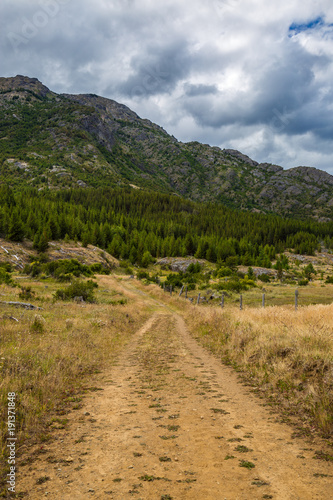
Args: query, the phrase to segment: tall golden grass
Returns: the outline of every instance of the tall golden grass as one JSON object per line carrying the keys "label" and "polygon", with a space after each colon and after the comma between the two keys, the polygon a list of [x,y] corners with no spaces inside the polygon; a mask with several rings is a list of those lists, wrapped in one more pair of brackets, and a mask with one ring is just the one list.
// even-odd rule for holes
{"label": "tall golden grass", "polygon": [[[0,402],[1,478],[5,475],[7,406],[7,394],[14,391],[17,395],[17,426],[18,448],[25,441],[46,440],[58,416],[67,412],[67,406],[78,400],[84,384],[92,384],[96,373],[110,365],[122,348],[151,313],[154,307],[140,292],[144,292],[184,316],[191,332],[201,343],[246,375],[256,387],[274,401],[279,401],[290,413],[296,413],[305,421],[315,425],[327,436],[333,431],[333,305],[302,306],[296,313],[291,306],[276,306],[263,309],[246,307],[243,311],[232,305],[223,310],[215,306],[194,305],[175,294],[171,297],[155,285],[144,286],[140,283],[125,280],[127,304],[117,306],[117,300],[125,297],[123,285],[112,277],[100,276],[96,304],[56,303],[52,302],[52,292],[60,286],[54,283],[29,282],[38,297],[33,301],[43,307],[41,311],[18,310],[2,305],[0,316]],[[2,300],[18,300],[19,290],[1,286]],[[15,316],[19,323],[9,317]]]}
{"label": "tall golden grass", "polygon": [[329,435],[333,429],[333,305],[317,305],[301,308],[295,312],[292,307],[275,306],[262,309],[253,308],[240,311],[235,307],[224,311],[217,308],[193,307],[190,312],[187,307],[185,314],[188,323],[200,342],[227,361],[247,374],[254,384],[273,399],[283,403],[283,407],[291,414],[296,414],[314,424],[325,434]]}
{"label": "tall golden grass", "polygon": [[[0,318],[1,331],[0,342],[0,402],[0,434],[2,478],[6,470],[7,404],[7,394],[14,391],[17,395],[16,404],[16,435],[18,439],[18,448],[26,439],[30,442],[47,438],[54,421],[61,414],[66,412],[66,407],[78,398],[84,384],[93,383],[94,374],[110,366],[120,350],[147,318],[149,313],[143,304],[134,303],[130,300],[126,305],[107,305],[116,293],[110,289],[98,290],[98,303],[92,304],[53,302],[51,298],[54,286],[49,284],[47,289],[38,282],[32,285],[38,293],[38,303],[44,308],[39,311],[16,309],[2,304]],[[7,300],[18,300],[18,291],[2,286],[1,292]],[[16,317],[17,322],[9,317]],[[105,280],[104,287],[109,284]]]}
{"label": "tall golden grass", "polygon": [[272,402],[277,402],[283,411],[296,415],[321,431],[323,435],[330,436],[333,430],[333,305],[312,305],[300,308],[296,311],[293,306],[275,306],[263,308],[256,307],[239,310],[239,306],[230,304],[227,308],[191,303],[175,294],[171,297],[155,285],[146,286],[139,284],[136,285],[184,316],[191,332],[202,344],[220,357],[224,362],[231,364],[245,375],[258,390],[260,394],[266,395]]}

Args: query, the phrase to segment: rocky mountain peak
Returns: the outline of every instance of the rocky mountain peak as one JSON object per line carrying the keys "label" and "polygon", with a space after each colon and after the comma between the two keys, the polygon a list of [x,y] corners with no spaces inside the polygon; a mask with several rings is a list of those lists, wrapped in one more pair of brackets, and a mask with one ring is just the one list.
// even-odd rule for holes
{"label": "rocky mountain peak", "polygon": [[258,165],[258,162],[255,161],[250,158],[246,155],[242,153],[237,150],[229,149],[223,149],[223,152],[240,160],[244,163],[248,164],[254,167]]}
{"label": "rocky mountain peak", "polygon": [[32,78],[22,75],[18,75],[14,77],[5,78],[1,77],[0,80],[0,91],[13,91],[23,89],[31,91],[42,97],[46,97],[49,94],[54,94],[36,78]]}

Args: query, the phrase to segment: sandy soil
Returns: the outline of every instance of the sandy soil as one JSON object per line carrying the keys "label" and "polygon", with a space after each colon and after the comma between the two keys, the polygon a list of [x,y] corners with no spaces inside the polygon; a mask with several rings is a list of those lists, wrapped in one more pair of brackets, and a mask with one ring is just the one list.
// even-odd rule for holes
{"label": "sandy soil", "polygon": [[250,388],[241,384],[236,373],[202,348],[190,335],[181,317],[148,297],[152,305],[152,315],[119,357],[117,364],[99,376],[98,386],[101,390],[89,393],[82,408],[69,414],[69,423],[66,429],[57,429],[54,442],[44,446],[42,452],[32,464],[19,467],[18,491],[25,491],[28,499],[128,499],[132,498],[144,500],[154,499],[243,500],[270,498],[278,499],[327,500],[333,497],[333,464],[313,459],[317,444],[297,438],[292,440],[293,428],[279,422],[277,416],[250,392]]}

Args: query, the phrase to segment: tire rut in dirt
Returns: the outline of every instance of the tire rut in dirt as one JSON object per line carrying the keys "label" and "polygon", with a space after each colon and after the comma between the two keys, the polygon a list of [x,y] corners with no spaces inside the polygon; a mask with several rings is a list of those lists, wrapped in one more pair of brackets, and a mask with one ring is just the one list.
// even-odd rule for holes
{"label": "tire rut in dirt", "polygon": [[[127,379],[128,386],[131,390],[131,403],[136,405],[134,411],[129,409],[121,415],[127,419],[122,425],[122,435],[126,427],[134,430],[131,446],[118,443],[123,449],[119,455],[128,457],[119,469],[119,474],[130,467],[133,474],[132,486],[130,486],[130,474],[120,477],[114,492],[114,498],[124,498],[129,491],[136,492],[142,498],[199,498],[211,499],[224,498],[235,498],[236,492],[240,499],[257,498],[259,481],[263,494],[270,494],[269,485],[246,467],[239,467],[243,460],[245,447],[239,452],[235,452],[235,443],[229,443],[221,435],[224,419],[229,413],[221,402],[223,397],[216,384],[216,373],[208,367],[207,374],[202,373],[202,366],[183,342],[174,316],[167,314],[160,316],[157,322],[142,335],[135,350],[131,353],[130,360],[135,370]],[[232,453],[239,457],[232,460]]]}
{"label": "tire rut in dirt", "polygon": [[[239,383],[231,369],[225,367],[189,336],[183,321],[179,316],[168,312],[154,314],[135,335],[110,372],[103,391],[94,393],[86,403],[84,417],[71,416],[71,433],[64,432],[59,443],[49,446],[48,454],[57,458],[37,464],[35,475],[52,478],[49,483],[40,485],[36,494],[31,493],[28,498],[39,499],[48,492],[47,498],[54,500],[63,499],[109,498],[119,500],[128,498],[149,499],[249,500],[265,498],[286,499],[318,499],[329,498],[329,480],[326,467],[316,465],[317,479],[323,483],[318,488],[310,482],[316,481],[306,467],[302,470],[305,454],[310,458],[311,452],[301,451],[296,444],[289,442],[291,431],[269,421],[270,416]],[[303,460],[296,459],[298,453],[303,455]]]}

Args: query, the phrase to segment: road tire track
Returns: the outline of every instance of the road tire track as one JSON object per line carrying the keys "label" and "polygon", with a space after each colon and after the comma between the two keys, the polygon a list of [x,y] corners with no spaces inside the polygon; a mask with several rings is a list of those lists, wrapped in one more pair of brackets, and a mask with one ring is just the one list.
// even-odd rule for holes
{"label": "road tire track", "polygon": [[239,381],[236,374],[198,344],[189,334],[182,317],[160,307],[133,337],[112,368],[100,380],[101,391],[97,391],[86,398],[84,408],[69,415],[68,429],[59,430],[55,441],[48,445],[35,462],[20,469],[18,489],[26,491],[28,498],[73,499],[154,499],[245,500],[267,498],[286,500],[329,499],[332,495],[332,466],[328,463],[313,460],[314,451],[305,440],[291,438],[292,428],[275,421],[276,417]]}

